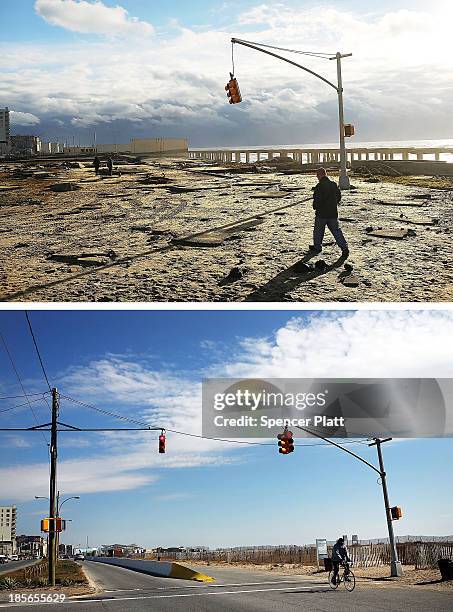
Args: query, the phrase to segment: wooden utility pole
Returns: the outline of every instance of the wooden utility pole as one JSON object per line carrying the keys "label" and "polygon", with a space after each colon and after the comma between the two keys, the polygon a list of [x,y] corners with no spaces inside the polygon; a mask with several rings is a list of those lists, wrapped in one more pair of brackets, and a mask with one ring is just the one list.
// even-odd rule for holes
{"label": "wooden utility pole", "polygon": [[48,552],[49,586],[55,586],[55,578],[57,557],[56,553],[57,533],[56,529],[57,527],[56,522],[58,512],[57,509],[56,486],[57,470],[57,422],[59,406],[59,402],[57,388],[52,388],[52,413],[51,432],[50,455],[50,492],[49,497],[50,501],[49,516],[49,539]]}

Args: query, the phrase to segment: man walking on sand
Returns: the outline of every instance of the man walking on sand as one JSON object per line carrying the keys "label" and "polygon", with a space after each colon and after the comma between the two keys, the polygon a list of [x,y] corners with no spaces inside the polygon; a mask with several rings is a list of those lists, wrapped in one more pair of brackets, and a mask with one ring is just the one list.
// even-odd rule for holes
{"label": "man walking on sand", "polygon": [[314,244],[309,247],[310,252],[321,253],[323,240],[326,226],[328,227],[341,251],[343,257],[347,258],[349,255],[349,250],[347,242],[340,227],[338,219],[338,205],[341,200],[341,192],[336,183],[328,178],[325,168],[319,168],[316,173],[319,183],[314,189],[313,206],[315,213],[315,219],[313,235]]}
{"label": "man walking on sand", "polygon": [[110,176],[112,176],[113,172],[113,161],[111,156],[109,155],[107,159],[107,166],[109,173]]}
{"label": "man walking on sand", "polygon": [[96,155],[93,162],[93,165],[95,169],[95,174],[98,175],[100,166],[101,164],[99,157]]}

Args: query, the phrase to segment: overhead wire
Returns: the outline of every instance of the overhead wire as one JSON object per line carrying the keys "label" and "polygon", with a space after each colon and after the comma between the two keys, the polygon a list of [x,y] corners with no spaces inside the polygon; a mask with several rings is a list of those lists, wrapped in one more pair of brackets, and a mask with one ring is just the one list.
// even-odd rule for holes
{"label": "overhead wire", "polygon": [[[146,427],[150,427],[149,423],[144,422],[117,414],[110,411],[104,410],[82,401],[61,394],[60,397],[77,404],[113,418],[119,419]],[[275,446],[275,443],[258,442],[254,442],[243,440],[235,440],[222,438],[218,438],[184,432],[163,427],[165,431],[180,435],[215,441],[238,444],[268,446]],[[329,443],[314,443],[310,444],[297,444],[294,446],[306,446],[329,446]],[[346,441],[347,444],[365,443],[367,440],[355,440],[353,441]]]}
{"label": "overhead wire", "polygon": [[[297,50],[279,47],[280,46],[266,45],[268,44],[258,43],[254,42],[253,44],[259,47],[269,48],[271,49],[283,51],[291,53],[316,57],[323,59],[328,59],[336,55],[336,53],[313,52]],[[247,40],[243,42],[248,42]]]}
{"label": "overhead wire", "polygon": [[[34,419],[37,426],[39,426],[39,422],[37,418],[36,414],[31,404],[31,402],[23,384],[22,380],[18,371],[11,353],[10,352],[8,346],[4,337],[0,331],[0,337],[13,369],[17,378],[23,393],[23,395],[26,399],[29,407]],[[44,440],[48,448],[49,442],[43,431],[41,432]]]}
{"label": "overhead wire", "polygon": [[35,399],[28,402],[26,402],[9,407],[10,408],[2,409],[0,410],[0,414],[3,413],[8,412],[21,407],[26,406],[30,403],[35,403],[40,401],[44,398],[42,397]]}
{"label": "overhead wire", "polygon": [[50,392],[52,389],[46,372],[40,352],[38,346],[32,327],[27,311],[25,311],[25,315],[33,341],[39,361],[46,381]]}

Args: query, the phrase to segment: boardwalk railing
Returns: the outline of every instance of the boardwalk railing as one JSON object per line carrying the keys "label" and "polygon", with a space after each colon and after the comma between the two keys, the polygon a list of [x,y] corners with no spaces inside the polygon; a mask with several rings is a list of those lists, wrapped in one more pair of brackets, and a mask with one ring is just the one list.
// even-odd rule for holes
{"label": "boardwalk railing", "polygon": [[[251,163],[281,157],[288,157],[301,164],[316,164],[334,162],[340,163],[340,150],[333,148],[299,149],[290,148],[280,149],[249,149],[235,148],[233,149],[215,149],[211,150],[203,149],[191,149],[188,153],[190,159],[202,159],[224,163],[239,162]],[[408,147],[372,147],[368,148],[348,148],[347,153],[347,159],[349,163],[362,160],[399,160],[408,161],[413,160],[424,161],[441,161],[441,156],[453,155],[453,147],[426,148]]]}

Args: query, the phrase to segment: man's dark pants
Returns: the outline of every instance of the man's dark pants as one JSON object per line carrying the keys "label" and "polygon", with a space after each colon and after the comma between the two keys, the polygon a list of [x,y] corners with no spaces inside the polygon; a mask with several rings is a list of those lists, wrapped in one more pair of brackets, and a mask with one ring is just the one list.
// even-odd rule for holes
{"label": "man's dark pants", "polygon": [[339,570],[340,562],[338,561],[332,560],[333,572],[332,581],[333,585],[337,583]]}
{"label": "man's dark pants", "polygon": [[313,235],[314,246],[315,250],[321,251],[326,226],[328,227],[340,249],[344,251],[348,249],[348,245],[339,224],[338,218],[323,218],[316,215],[315,219]]}

